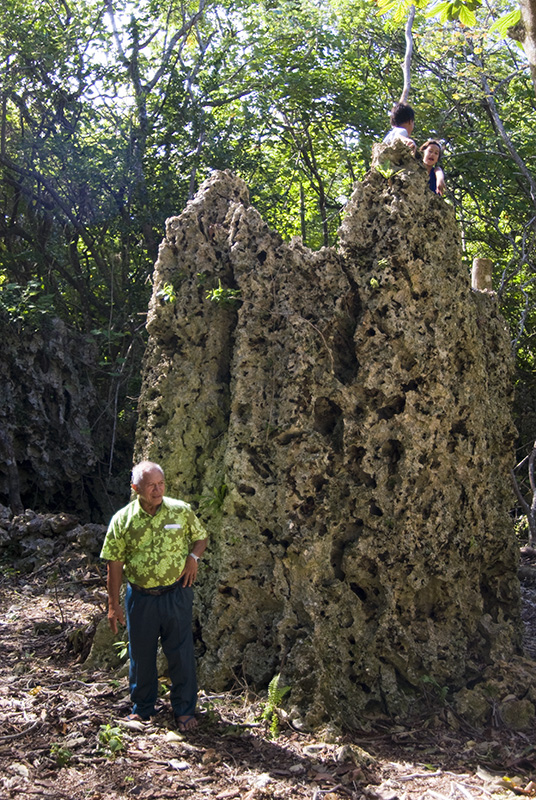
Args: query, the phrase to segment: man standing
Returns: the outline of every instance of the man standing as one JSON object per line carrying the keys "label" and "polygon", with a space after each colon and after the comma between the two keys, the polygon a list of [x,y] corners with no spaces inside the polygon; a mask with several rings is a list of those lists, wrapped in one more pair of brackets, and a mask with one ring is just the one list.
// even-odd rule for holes
{"label": "man standing", "polygon": [[168,662],[171,687],[170,697],[176,724],[183,733],[197,726],[195,711],[197,692],[192,627],[193,584],[197,576],[198,562],[206,547],[208,534],[187,503],[164,496],[165,488],[164,472],[159,465],[145,460],[133,467],[132,486],[138,497],[115,514],[110,523],[100,556],[107,560],[108,618],[111,630],[116,634],[118,622],[125,624],[125,617],[118,597],[124,573],[128,582],[125,601],[130,661],[130,693],[133,707],[130,719],[147,720],[154,713],[158,690],[156,659],[159,637]]}

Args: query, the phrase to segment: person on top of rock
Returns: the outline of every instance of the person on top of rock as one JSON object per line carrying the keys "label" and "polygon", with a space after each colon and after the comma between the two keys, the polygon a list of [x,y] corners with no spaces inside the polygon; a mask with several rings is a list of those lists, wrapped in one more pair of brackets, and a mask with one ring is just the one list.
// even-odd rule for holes
{"label": "person on top of rock", "polygon": [[442,154],[442,149],[440,144],[437,140],[429,139],[419,148],[423,158],[423,163],[428,172],[429,180],[429,187],[431,191],[443,196],[445,189],[445,178],[443,170],[438,164]]}
{"label": "person on top of rock", "polygon": [[170,697],[176,724],[181,732],[189,731],[197,725],[195,714],[197,688],[192,629],[193,584],[197,576],[199,560],[206,548],[208,534],[187,503],[165,496],[165,479],[163,469],[155,462],[143,461],[132,469],[132,488],[138,496],[111,518],[100,556],[107,561],[108,619],[111,630],[117,633],[117,623],[125,624],[125,616],[120,603],[119,594],[124,572],[128,582],[125,600],[130,662],[130,694],[134,709],[127,719],[144,721],[154,714],[158,691],[158,679],[156,662],[158,638],[167,657],[171,684]]}
{"label": "person on top of rock", "polygon": [[403,103],[396,103],[393,107],[390,118],[392,129],[384,138],[383,143],[391,145],[398,139],[403,140],[415,155],[416,149],[416,145],[411,136],[415,123],[415,114],[413,108],[407,104]]}

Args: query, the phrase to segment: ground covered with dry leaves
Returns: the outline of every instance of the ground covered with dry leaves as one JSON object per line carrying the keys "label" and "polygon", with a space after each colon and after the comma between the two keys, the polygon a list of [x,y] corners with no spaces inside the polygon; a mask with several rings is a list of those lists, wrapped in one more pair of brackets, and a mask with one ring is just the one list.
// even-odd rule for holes
{"label": "ground covered with dry leaves", "polygon": [[[102,573],[83,558],[70,562],[66,572],[62,556],[34,572],[21,576],[4,565],[0,582],[0,798],[63,798],[93,800],[184,798],[190,800],[266,799],[355,800],[513,798],[516,793],[536,797],[530,782],[536,775],[536,752],[534,737],[498,728],[481,731],[471,730],[446,706],[440,710],[423,696],[423,714],[419,722],[406,725],[379,719],[371,729],[336,736],[315,736],[298,731],[282,718],[275,738],[262,714],[266,698],[254,696],[245,686],[223,695],[200,694],[200,725],[185,737],[174,730],[170,710],[163,693],[160,711],[150,723],[127,723],[124,716],[130,711],[126,678],[107,672],[83,671],[92,624],[104,615],[106,595]],[[536,637],[536,585],[531,572],[536,561],[530,554],[524,556],[527,579],[524,586],[524,612],[527,651],[534,658]]]}

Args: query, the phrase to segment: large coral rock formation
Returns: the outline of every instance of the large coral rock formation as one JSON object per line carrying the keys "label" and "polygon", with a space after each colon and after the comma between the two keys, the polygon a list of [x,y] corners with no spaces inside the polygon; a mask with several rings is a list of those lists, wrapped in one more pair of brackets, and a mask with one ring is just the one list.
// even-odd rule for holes
{"label": "large coral rock formation", "polygon": [[[512,462],[511,361],[508,337],[493,294],[473,292],[460,259],[459,236],[452,208],[425,188],[425,171],[401,145],[378,154],[391,168],[373,169],[356,188],[341,228],[341,248],[310,252],[297,240],[285,245],[249,204],[245,184],[227,172],[211,176],[180,216],[169,220],[155,270],[136,455],[160,460],[167,472],[168,492],[191,500],[200,497],[213,539],[198,589],[198,633],[201,681],[215,689],[228,686],[237,676],[261,686],[281,670],[297,714],[310,726],[331,718],[351,724],[380,711],[403,713],[426,681],[460,688],[484,666],[508,658],[520,648],[519,595],[515,541],[507,510],[511,502],[507,474]],[[240,303],[227,293],[225,289],[240,290]]]}

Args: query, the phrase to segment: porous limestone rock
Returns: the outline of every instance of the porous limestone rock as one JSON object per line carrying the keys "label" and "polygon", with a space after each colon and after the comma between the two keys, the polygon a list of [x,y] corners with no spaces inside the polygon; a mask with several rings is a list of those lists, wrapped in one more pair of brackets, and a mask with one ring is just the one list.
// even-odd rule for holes
{"label": "porous limestone rock", "polygon": [[201,683],[217,691],[239,679],[262,687],[279,671],[282,684],[291,686],[290,703],[303,725],[316,726],[331,720],[353,726],[374,713],[404,714],[419,697],[423,682],[460,689],[484,667],[520,651],[520,626],[516,544],[508,511],[512,501],[507,474],[512,464],[514,431],[510,415],[512,364],[508,334],[493,294],[471,291],[469,271],[461,263],[459,234],[452,207],[426,188],[426,172],[403,145],[377,148],[375,165],[353,192],[340,233],[340,247],[311,252],[297,239],[285,244],[249,203],[246,185],[227,171],[213,174],[180,216],[169,219],[155,268],[135,457],[157,459],[166,469],[169,494],[200,503],[212,537],[198,582],[196,630]]}
{"label": "porous limestone rock", "polygon": [[486,668],[473,688],[463,688],[455,696],[455,706],[457,713],[474,727],[482,727],[497,724],[516,730],[526,730],[533,725],[535,717],[536,689],[536,663],[531,659],[515,656],[506,662],[497,661]]}
{"label": "porous limestone rock", "polygon": [[56,514],[40,514],[28,509],[23,514],[13,516],[9,509],[0,505],[0,559],[17,571],[28,573],[48,565],[61,554],[63,558],[63,565],[66,570],[83,560],[95,560],[99,555],[106,532],[106,526],[90,523],[80,525],[77,518],[64,512]]}
{"label": "porous limestone rock", "polygon": [[3,378],[0,382],[0,496],[7,504],[15,481],[24,506],[43,509],[68,507],[88,511],[89,504],[83,478],[95,465],[97,455],[91,424],[96,414],[102,412],[92,381],[90,368],[97,363],[95,348],[83,335],[67,327],[60,319],[46,317],[39,329],[30,326],[20,328],[15,324],[0,320],[2,343],[0,362]]}

